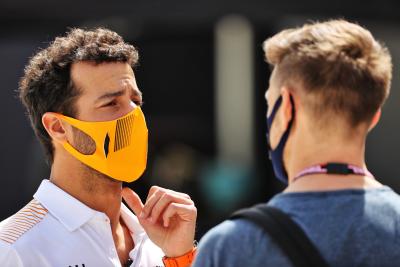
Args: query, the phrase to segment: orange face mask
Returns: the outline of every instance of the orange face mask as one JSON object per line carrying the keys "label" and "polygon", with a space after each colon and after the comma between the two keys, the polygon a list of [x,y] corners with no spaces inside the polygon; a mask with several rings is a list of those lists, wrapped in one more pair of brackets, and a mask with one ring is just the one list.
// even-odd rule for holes
{"label": "orange face mask", "polygon": [[146,124],[144,115],[140,107],[136,107],[134,110],[122,117],[112,121],[92,122],[82,121],[56,113],[57,117],[63,120],[87,134],[96,142],[96,149],[94,153],[90,155],[83,154],[78,151],[66,141],[63,145],[67,151],[81,162],[106,175],[119,181],[130,182],[137,180],[143,173],[146,167],[147,161],[148,130]]}

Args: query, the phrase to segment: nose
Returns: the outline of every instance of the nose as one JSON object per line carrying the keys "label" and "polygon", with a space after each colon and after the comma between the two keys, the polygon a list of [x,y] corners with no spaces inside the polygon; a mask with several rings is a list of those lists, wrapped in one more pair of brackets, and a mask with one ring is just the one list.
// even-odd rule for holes
{"label": "nose", "polygon": [[131,99],[129,104],[130,106],[130,110],[131,108],[130,112],[131,111],[136,108],[137,106]]}
{"label": "nose", "polygon": [[118,118],[121,117],[122,117],[133,111],[137,106],[133,101],[130,100],[126,102],[121,107],[118,113]]}
{"label": "nose", "polygon": [[131,112],[135,109],[136,109],[137,105],[132,101],[130,100],[128,105],[127,106],[126,110],[124,111],[125,115]]}

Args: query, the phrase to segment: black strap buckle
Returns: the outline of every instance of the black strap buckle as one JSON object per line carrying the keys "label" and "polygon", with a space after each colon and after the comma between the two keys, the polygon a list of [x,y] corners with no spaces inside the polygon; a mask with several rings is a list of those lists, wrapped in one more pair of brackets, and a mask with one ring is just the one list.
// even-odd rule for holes
{"label": "black strap buckle", "polygon": [[347,164],[339,163],[328,163],[324,166],[323,167],[327,169],[327,173],[330,174],[342,174],[340,175],[354,174],[354,172],[353,170],[349,168]]}

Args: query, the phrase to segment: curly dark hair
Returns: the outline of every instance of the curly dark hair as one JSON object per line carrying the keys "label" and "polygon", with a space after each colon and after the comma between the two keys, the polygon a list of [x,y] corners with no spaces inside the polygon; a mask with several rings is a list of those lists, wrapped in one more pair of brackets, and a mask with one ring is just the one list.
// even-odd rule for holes
{"label": "curly dark hair", "polygon": [[27,65],[23,76],[20,80],[19,87],[19,95],[22,102],[26,108],[34,131],[44,148],[48,163],[52,165],[54,154],[54,148],[50,137],[42,124],[42,117],[45,112],[57,112],[65,115],[74,117],[76,113],[74,105],[80,93],[79,89],[75,87],[70,75],[71,64],[81,61],[91,61],[97,64],[105,62],[126,62],[133,68],[137,63],[139,58],[138,53],[134,46],[124,42],[123,38],[116,33],[110,30],[102,28],[98,28],[93,30],[84,30],[75,28],[68,31],[64,37],[58,37],[46,48],[41,50],[32,57]]}

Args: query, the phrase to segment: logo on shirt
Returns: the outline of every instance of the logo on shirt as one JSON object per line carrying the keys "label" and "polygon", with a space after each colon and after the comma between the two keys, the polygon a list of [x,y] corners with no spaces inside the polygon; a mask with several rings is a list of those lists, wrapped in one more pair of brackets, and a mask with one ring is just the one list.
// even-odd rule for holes
{"label": "logo on shirt", "polygon": [[67,267],[85,267],[85,264],[80,264],[82,265],[70,265]]}

